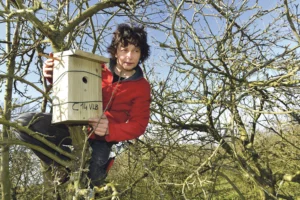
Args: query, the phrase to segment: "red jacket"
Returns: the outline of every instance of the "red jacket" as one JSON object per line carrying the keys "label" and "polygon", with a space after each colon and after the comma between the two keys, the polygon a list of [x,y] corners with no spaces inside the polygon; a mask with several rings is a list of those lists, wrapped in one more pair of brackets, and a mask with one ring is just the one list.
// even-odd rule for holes
{"label": "red jacket", "polygon": [[134,69],[136,70],[135,74],[127,79],[117,82],[112,83],[113,79],[112,69],[108,69],[105,65],[102,65],[102,86],[103,106],[103,110],[109,122],[109,134],[103,137],[93,134],[89,137],[92,139],[104,140],[104,139],[108,142],[117,142],[121,141],[134,139],[138,137],[144,133],[146,128],[149,121],[150,113],[150,86],[146,79],[143,77],[143,73],[140,67],[138,66]]}

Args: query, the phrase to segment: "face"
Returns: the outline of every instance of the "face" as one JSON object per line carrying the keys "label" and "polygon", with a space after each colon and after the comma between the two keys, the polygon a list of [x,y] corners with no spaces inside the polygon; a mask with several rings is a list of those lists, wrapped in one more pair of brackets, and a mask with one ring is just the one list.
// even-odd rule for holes
{"label": "face", "polygon": [[119,46],[117,49],[117,52],[115,56],[116,57],[117,65],[116,67],[120,70],[125,71],[130,71],[138,65],[141,56],[141,52],[140,48],[135,46],[131,44],[128,44],[128,46],[124,47],[120,45]]}

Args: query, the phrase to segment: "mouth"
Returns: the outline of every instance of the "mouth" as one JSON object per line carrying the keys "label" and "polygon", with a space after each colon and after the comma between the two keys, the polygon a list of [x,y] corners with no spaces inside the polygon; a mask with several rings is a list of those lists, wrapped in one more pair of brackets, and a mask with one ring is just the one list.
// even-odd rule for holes
{"label": "mouth", "polygon": [[125,62],[126,65],[133,65],[134,63],[129,62]]}

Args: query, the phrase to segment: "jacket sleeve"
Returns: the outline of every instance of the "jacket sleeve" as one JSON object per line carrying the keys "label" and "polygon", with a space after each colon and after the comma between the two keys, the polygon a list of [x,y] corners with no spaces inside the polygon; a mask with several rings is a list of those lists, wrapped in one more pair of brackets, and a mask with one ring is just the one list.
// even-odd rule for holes
{"label": "jacket sleeve", "polygon": [[118,142],[126,140],[130,140],[134,139],[138,137],[144,133],[148,124],[150,115],[150,103],[151,99],[150,94],[150,86],[148,83],[147,85],[143,87],[140,91],[144,91],[133,100],[132,107],[129,113],[129,120],[125,123],[109,123],[109,135],[105,136],[105,140],[109,142]]}

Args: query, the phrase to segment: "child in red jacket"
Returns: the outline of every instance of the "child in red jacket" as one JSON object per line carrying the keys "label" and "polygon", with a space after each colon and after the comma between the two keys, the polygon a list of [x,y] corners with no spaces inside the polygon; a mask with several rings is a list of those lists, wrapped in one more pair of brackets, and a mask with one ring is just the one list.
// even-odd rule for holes
{"label": "child in red jacket", "polygon": [[[91,186],[99,186],[104,183],[107,173],[107,166],[109,166],[109,155],[113,144],[121,141],[135,139],[144,133],[149,120],[150,112],[150,85],[144,77],[139,64],[145,61],[150,56],[150,49],[147,43],[147,34],[143,27],[133,26],[126,24],[120,24],[115,31],[110,45],[108,51],[111,57],[109,66],[102,65],[102,85],[103,107],[103,115],[99,117],[90,116],[89,125],[93,131],[89,139],[89,143],[92,148],[92,156],[88,175],[91,180]],[[51,122],[52,115],[48,113],[25,113],[18,117],[17,122],[22,124],[23,126],[27,126],[29,122],[33,122],[29,128],[46,136],[50,136],[45,138],[55,144],[67,150],[64,145],[71,145],[72,143],[69,137],[68,128],[64,125],[52,125]],[[16,134],[18,138],[29,143],[40,146],[54,153],[56,153],[63,159],[67,159],[44,144],[23,132],[17,131]],[[44,76],[51,84],[52,80],[54,59],[47,59],[44,64],[43,69]],[[50,166],[57,166],[58,164],[48,157],[37,151],[34,151],[39,158],[46,164]],[[32,120],[32,118],[37,118],[37,120]]]}

